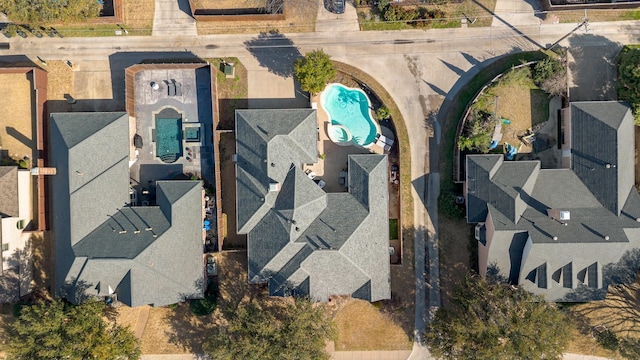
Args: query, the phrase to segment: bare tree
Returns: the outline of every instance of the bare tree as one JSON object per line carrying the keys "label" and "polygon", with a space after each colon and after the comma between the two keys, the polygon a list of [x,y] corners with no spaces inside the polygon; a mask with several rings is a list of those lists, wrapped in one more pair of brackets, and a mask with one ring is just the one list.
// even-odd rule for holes
{"label": "bare tree", "polygon": [[280,14],[284,13],[284,0],[266,0],[265,5],[265,9],[267,13],[272,14]]}

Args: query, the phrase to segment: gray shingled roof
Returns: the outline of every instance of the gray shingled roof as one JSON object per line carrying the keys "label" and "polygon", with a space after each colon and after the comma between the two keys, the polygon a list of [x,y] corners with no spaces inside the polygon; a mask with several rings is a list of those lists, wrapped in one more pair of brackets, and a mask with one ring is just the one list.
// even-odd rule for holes
{"label": "gray shingled roof", "polygon": [[633,148],[634,141],[633,116],[629,107],[623,103],[611,101],[603,102],[579,102],[571,104],[572,169],[585,184],[604,207],[617,214],[624,204],[628,190],[635,182],[633,166],[627,168],[623,165],[633,160],[633,151],[625,151],[621,149]]}
{"label": "gray shingled roof", "polygon": [[3,201],[0,201],[0,218],[5,217],[17,217],[19,212],[18,195],[18,166],[0,166],[0,198]]}
{"label": "gray shingled roof", "polygon": [[77,113],[51,114],[51,157],[58,174],[53,179],[53,206],[56,255],[56,292],[75,302],[80,302],[88,296],[106,296],[110,288],[117,293],[119,300],[130,306],[149,304],[160,306],[175,303],[185,299],[203,297],[202,231],[202,187],[199,181],[158,181],[156,185],[157,206],[137,207],[126,206],[129,200],[129,119],[127,113]]}
{"label": "gray shingled roof", "polygon": [[[329,295],[350,295],[372,301],[390,298],[388,239],[388,219],[387,158],[383,155],[350,155],[348,163],[349,193],[325,193],[301,169],[301,164],[317,162],[317,122],[314,109],[296,110],[236,110],[237,160],[236,168],[238,232],[248,234],[249,281],[268,283],[271,295],[304,294],[325,302]],[[269,183],[279,183],[279,191],[269,191]]]}
{"label": "gray shingled roof", "polygon": [[[640,247],[640,198],[633,184],[633,152],[633,118],[627,105],[617,102],[586,102],[571,104],[572,169],[539,169],[538,161],[504,162],[501,155],[467,155],[467,218],[470,223],[486,221],[488,249],[480,252],[486,252],[486,264],[489,269],[532,292],[544,295],[548,300],[567,301],[585,301],[603,298],[607,284],[602,280],[611,278],[607,272],[627,252]],[[568,211],[570,220],[559,220],[554,213],[558,211]]]}

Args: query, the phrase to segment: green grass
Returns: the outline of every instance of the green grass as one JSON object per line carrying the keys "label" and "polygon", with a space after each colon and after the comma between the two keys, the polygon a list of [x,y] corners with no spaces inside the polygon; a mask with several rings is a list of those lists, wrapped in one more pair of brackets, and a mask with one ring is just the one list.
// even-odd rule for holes
{"label": "green grass", "polygon": [[[80,25],[55,26],[56,30],[65,37],[92,37],[115,36],[115,30],[122,30],[117,24],[83,24]],[[151,35],[152,31],[152,28],[136,29],[129,29],[125,27],[129,34],[125,35],[123,30],[123,32],[122,36],[136,36]]]}
{"label": "green grass", "polygon": [[390,240],[394,240],[398,239],[398,219],[389,219],[389,238]]}
{"label": "green grass", "polygon": [[620,15],[620,20],[640,20],[640,11],[636,10],[631,11],[625,12],[624,13]]}
{"label": "green grass", "polygon": [[453,98],[451,107],[443,119],[444,129],[444,134],[441,152],[441,196],[453,192],[455,184],[452,181],[454,146],[457,126],[462,117],[468,103],[472,101],[481,88],[493,79],[497,75],[504,72],[513,66],[521,63],[545,58],[547,55],[540,51],[535,51],[503,56],[483,69],[470,80]]}

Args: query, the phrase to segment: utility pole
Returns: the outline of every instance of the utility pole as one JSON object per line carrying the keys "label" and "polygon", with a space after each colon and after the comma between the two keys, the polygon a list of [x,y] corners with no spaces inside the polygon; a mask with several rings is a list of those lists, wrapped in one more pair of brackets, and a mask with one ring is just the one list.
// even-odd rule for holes
{"label": "utility pole", "polygon": [[587,11],[585,8],[584,12],[584,16],[581,22],[573,29],[568,33],[546,48],[547,50],[551,50],[552,49],[560,43],[558,42],[560,42],[565,39],[571,35],[579,29],[584,26],[586,32],[589,32],[589,23],[587,15]]}

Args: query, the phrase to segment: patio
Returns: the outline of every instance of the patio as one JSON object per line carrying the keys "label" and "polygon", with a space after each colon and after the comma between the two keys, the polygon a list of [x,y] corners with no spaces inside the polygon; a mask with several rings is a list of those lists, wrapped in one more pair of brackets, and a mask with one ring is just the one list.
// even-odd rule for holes
{"label": "patio", "polygon": [[[212,131],[213,123],[211,101],[211,76],[208,67],[194,68],[151,69],[139,71],[135,76],[135,98],[136,118],[130,118],[130,133],[139,139],[131,143],[130,158],[130,175],[134,189],[142,195],[141,203],[152,203],[154,190],[153,185],[155,181],[198,176],[210,184],[214,184],[213,171],[213,158]],[[174,162],[168,163],[161,160],[156,154],[158,143],[156,131],[156,118],[169,110],[180,117],[177,138],[180,143],[180,150]],[[192,139],[193,135],[197,133],[197,139]],[[144,195],[149,195],[147,200]]]}
{"label": "patio", "polygon": [[[317,113],[318,129],[318,148],[319,158],[317,164],[306,164],[303,169],[308,173],[314,172],[315,176],[315,180],[324,180],[326,184],[323,189],[328,193],[335,192],[347,192],[347,188],[340,178],[347,172],[348,156],[352,154],[367,154],[371,153],[384,154],[384,149],[374,144],[369,149],[351,145],[347,146],[338,145],[331,140],[328,135],[328,128],[330,124],[330,120],[327,113],[323,109],[318,109]],[[317,95],[311,98],[312,103],[320,103]]]}

